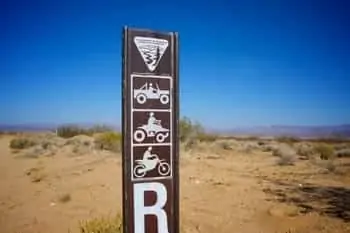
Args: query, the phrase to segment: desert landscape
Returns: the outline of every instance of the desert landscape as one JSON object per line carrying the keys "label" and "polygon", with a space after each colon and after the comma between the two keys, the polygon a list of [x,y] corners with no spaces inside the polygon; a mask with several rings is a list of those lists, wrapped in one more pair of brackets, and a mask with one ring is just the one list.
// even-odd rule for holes
{"label": "desert landscape", "polygon": [[[273,139],[224,137],[215,135],[193,134],[188,129],[181,131],[180,174],[180,186],[181,232],[260,233],[350,233],[350,144],[347,140],[305,140],[283,137]],[[120,144],[120,134],[112,131],[87,133],[82,131],[63,129],[55,132],[11,133],[2,133],[0,137],[0,231],[4,233],[79,232],[121,232],[122,175]]]}

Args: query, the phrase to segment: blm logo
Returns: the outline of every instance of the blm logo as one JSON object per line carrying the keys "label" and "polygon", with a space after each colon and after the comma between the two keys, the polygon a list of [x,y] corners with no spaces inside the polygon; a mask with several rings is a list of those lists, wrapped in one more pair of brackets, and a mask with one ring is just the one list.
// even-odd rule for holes
{"label": "blm logo", "polygon": [[149,70],[153,72],[155,70],[168,46],[169,42],[167,40],[163,39],[159,39],[147,37],[136,37],[135,36],[134,41],[145,63]]}

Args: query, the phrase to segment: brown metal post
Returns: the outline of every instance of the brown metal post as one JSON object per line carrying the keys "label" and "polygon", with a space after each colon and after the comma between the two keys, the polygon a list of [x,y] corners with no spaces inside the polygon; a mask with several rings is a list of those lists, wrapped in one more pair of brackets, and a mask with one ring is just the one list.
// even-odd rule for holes
{"label": "brown metal post", "polygon": [[132,29],[125,27],[123,31],[123,69],[122,73],[123,79],[122,101],[123,157],[123,213],[124,233],[179,233],[179,138],[178,134],[179,128],[179,90],[178,37],[177,33],[160,32],[146,29]]}

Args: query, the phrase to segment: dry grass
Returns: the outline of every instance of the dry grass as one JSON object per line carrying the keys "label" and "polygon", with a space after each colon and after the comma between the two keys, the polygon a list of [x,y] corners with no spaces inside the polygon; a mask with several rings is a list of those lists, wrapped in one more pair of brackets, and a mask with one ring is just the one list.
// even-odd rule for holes
{"label": "dry grass", "polygon": [[110,217],[105,217],[95,218],[91,220],[86,221],[82,221],[80,224],[80,233],[120,233],[123,231],[122,228],[122,219],[121,217],[118,213],[116,216]]}

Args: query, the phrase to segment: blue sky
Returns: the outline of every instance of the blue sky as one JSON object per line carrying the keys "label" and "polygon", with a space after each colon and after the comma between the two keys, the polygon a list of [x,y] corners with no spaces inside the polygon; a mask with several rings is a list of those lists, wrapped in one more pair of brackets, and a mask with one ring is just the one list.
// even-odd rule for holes
{"label": "blue sky", "polygon": [[180,58],[181,114],[197,120],[209,127],[222,128],[239,126],[280,124],[289,125],[350,124],[350,5],[344,1],[301,1],[297,0],[241,1],[90,1],[65,0],[59,1],[2,1],[0,9],[1,27],[0,48],[2,52],[0,67],[1,86],[0,91],[0,123],[45,123],[94,122],[120,125],[121,109],[121,30],[124,25],[168,31],[178,31],[180,36]]}

